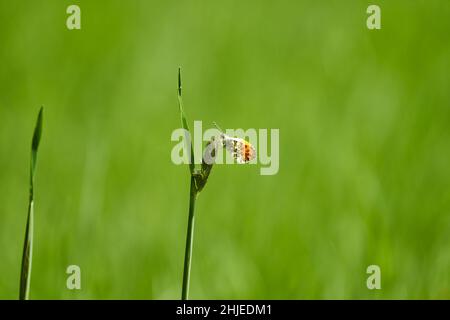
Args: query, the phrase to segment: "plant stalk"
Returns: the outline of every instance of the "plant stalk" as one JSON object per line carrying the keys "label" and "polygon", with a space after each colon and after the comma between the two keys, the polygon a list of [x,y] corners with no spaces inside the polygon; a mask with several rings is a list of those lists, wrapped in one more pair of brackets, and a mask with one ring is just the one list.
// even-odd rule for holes
{"label": "plant stalk", "polygon": [[23,252],[22,260],[20,284],[20,289],[19,300],[29,300],[30,283],[32,264],[33,235],[34,223],[34,202],[33,198],[32,191],[30,191],[30,199],[28,209],[28,214],[26,228],[26,236],[25,236]]}
{"label": "plant stalk", "polygon": [[191,175],[190,194],[189,210],[187,230],[186,242],[184,264],[183,281],[182,290],[182,300],[187,300],[188,298],[189,290],[190,276],[192,257],[193,239],[194,233],[195,211],[195,204],[198,194],[195,179],[193,175]]}

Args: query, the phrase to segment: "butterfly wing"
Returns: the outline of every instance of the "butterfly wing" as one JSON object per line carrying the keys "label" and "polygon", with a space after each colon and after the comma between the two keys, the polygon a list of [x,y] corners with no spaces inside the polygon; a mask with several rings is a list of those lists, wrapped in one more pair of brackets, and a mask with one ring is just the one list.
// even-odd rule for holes
{"label": "butterfly wing", "polygon": [[254,147],[248,142],[242,139],[238,138],[234,138],[223,135],[223,144],[227,151],[228,150],[237,161],[237,162],[241,164],[249,162],[255,158],[256,154]]}

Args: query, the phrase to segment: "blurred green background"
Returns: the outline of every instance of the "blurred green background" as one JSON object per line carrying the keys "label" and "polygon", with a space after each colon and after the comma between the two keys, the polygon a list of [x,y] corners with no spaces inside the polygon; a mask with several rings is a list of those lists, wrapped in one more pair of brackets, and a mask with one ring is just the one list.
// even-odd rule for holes
{"label": "blurred green background", "polygon": [[[450,1],[418,1],[143,1],[10,1],[0,0],[0,299],[17,299],[27,205],[30,141],[39,106],[46,106],[36,182],[35,240],[31,290],[31,299],[176,299],[180,297],[189,193],[188,166],[175,166],[170,159],[172,130],[180,126],[176,94],[177,68],[182,65],[185,109],[189,120],[202,120],[206,126],[214,121],[227,128],[280,128],[280,170],[276,176],[259,176],[259,166],[216,166],[198,200],[190,296],[194,299],[354,299],[450,298]],[[366,6],[375,3],[382,9],[382,30],[372,31],[366,29]],[[69,31],[66,27],[66,7],[78,3],[82,13],[82,30]],[[66,267],[72,264],[81,266],[81,291],[66,289]],[[373,263],[381,267],[382,290],[368,290],[366,268]]]}

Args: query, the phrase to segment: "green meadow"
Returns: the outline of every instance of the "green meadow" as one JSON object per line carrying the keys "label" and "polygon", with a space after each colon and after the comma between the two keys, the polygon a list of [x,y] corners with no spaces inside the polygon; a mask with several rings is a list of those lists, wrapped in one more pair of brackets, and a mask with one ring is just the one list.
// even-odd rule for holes
{"label": "green meadow", "polygon": [[[450,299],[450,2],[444,0],[348,1],[208,1],[86,0],[42,1],[0,1],[0,299],[19,298],[20,269],[27,216],[31,140],[39,108],[44,105],[44,120],[34,184],[34,245],[29,299],[179,299],[181,294],[190,187],[189,166],[171,163],[172,131],[181,127],[177,98],[177,71],[182,67],[184,108],[191,128],[194,120],[202,120],[204,129],[213,127],[214,120],[223,128],[280,129],[278,174],[260,175],[261,165],[215,165],[197,201],[189,299]],[[368,30],[366,9],[370,3],[381,7],[381,30]],[[66,29],[67,9],[72,3],[81,7],[81,30]],[[68,265],[81,267],[81,290],[66,289]],[[366,285],[369,265],[381,267],[381,290],[369,290]]]}

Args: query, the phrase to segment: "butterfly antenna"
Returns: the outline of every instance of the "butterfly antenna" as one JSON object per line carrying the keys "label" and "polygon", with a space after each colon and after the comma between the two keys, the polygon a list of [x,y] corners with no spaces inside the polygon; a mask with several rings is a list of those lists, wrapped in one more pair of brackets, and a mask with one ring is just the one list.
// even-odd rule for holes
{"label": "butterfly antenna", "polygon": [[217,129],[223,133],[224,131],[219,127],[215,121],[213,121],[213,124]]}

